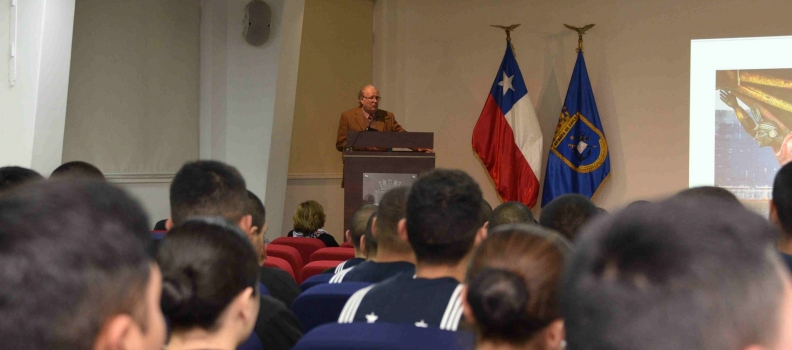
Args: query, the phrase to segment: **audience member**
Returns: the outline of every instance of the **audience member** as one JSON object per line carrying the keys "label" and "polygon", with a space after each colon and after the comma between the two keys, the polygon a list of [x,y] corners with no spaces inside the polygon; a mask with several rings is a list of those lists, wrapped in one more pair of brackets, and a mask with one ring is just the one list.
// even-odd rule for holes
{"label": "audience member", "polygon": [[505,202],[501,204],[494,209],[489,217],[489,222],[488,229],[491,230],[501,225],[506,224],[518,223],[533,224],[537,223],[530,209],[524,203],[513,201],[509,202]]}
{"label": "audience member", "polygon": [[335,272],[339,272],[344,269],[353,267],[365,261],[366,261],[365,250],[365,246],[361,244],[366,231],[366,227],[368,220],[378,208],[376,205],[364,205],[353,213],[350,219],[350,227],[345,233],[346,241],[353,245],[355,253],[355,257],[340,264],[335,268]]}
{"label": "audience member", "polygon": [[792,349],[792,287],[789,276],[771,245],[775,232],[766,220],[740,206],[710,198],[678,198],[626,209],[612,217],[603,217],[587,228],[577,244],[564,279],[561,306],[569,348],[577,350],[598,349],[701,349],[705,350],[738,349]]}
{"label": "audience member", "polygon": [[[235,167],[216,161],[197,161],[187,163],[177,172],[170,187],[171,217],[165,224],[169,230],[194,216],[218,216],[236,224],[244,232],[249,232],[253,223],[253,217],[249,214],[248,197],[245,180]],[[285,304],[273,298],[262,296],[260,302],[260,310],[254,331],[260,339],[272,339],[272,349],[290,349],[299,339],[302,333],[302,326]]]}
{"label": "audience member", "polygon": [[43,180],[44,179],[40,174],[33,170],[16,166],[8,166],[6,167],[0,167],[0,194],[8,191],[15,187],[31,181]]}
{"label": "audience member", "polygon": [[[272,267],[260,266],[260,281],[268,290],[271,296],[283,302],[285,305],[290,306],[294,300],[301,292],[301,290],[292,276],[287,272],[281,269]],[[266,257],[266,252],[264,240],[268,225],[266,218],[266,211],[264,206],[260,199],[251,191],[247,191],[248,197],[248,211],[252,218],[252,226],[246,234],[253,244],[254,248],[258,253],[259,261],[259,265],[263,264]]]}
{"label": "audience member", "polygon": [[168,220],[166,218],[155,223],[155,225],[153,229],[153,231],[167,231],[167,227],[166,224]]}
{"label": "audience member", "polygon": [[[221,218],[207,218],[195,217],[175,227],[164,237],[157,255],[157,260],[162,270],[163,278],[162,308],[171,328],[168,350],[200,349],[235,349],[250,336],[259,312],[269,312],[259,308],[259,268],[257,255],[243,232],[237,227]],[[262,339],[263,344],[269,344]]]}
{"label": "audience member", "polygon": [[676,196],[688,198],[688,197],[697,198],[705,197],[706,198],[713,198],[725,201],[733,204],[737,204],[742,205],[737,197],[731,192],[721,187],[711,186],[698,186],[700,187],[695,187],[684,190],[676,194]]}
{"label": "audience member", "polygon": [[377,255],[375,259],[364,262],[354,267],[348,268],[338,273],[331,279],[329,283],[354,282],[365,282],[376,283],[402,273],[415,274],[415,254],[408,241],[406,235],[400,237],[398,230],[399,222],[404,219],[407,199],[410,189],[406,187],[397,187],[386,192],[381,199],[377,213],[377,217],[372,219],[372,232],[377,241]]}
{"label": "audience member", "polygon": [[463,295],[464,314],[467,321],[476,328],[478,349],[563,349],[564,330],[559,302],[562,275],[570,246],[569,242],[558,234],[533,224],[506,224],[489,231],[488,236],[474,251],[466,279],[468,284]]}
{"label": "audience member", "polygon": [[406,219],[399,220],[398,229],[399,237],[407,239],[415,254],[417,263],[415,274],[403,273],[388,280],[363,289],[354,294],[346,304],[339,319],[339,323],[360,322],[384,322],[413,324],[417,327],[438,327],[445,330],[457,330],[461,317],[461,290],[468,259],[472,248],[486,236],[485,218],[481,216],[481,191],[477,183],[463,171],[436,169],[421,176],[412,187],[407,200]]}
{"label": "audience member", "polygon": [[779,229],[777,245],[782,257],[792,272],[792,167],[792,163],[788,163],[779,170],[775,178],[772,193],[772,199],[770,203],[770,219]]}
{"label": "audience member", "polygon": [[640,206],[645,204],[649,204],[652,203],[646,200],[636,200],[628,204],[626,208],[631,208],[636,206]]}
{"label": "audience member", "polygon": [[300,204],[295,212],[293,219],[294,226],[292,231],[287,234],[288,237],[293,237],[316,238],[322,240],[326,247],[339,247],[339,245],[333,236],[321,228],[325,225],[325,215],[322,205],[315,201],[310,200]]}
{"label": "audience member", "polygon": [[268,223],[266,220],[266,210],[263,203],[254,193],[247,189],[247,212],[251,217],[251,228],[245,233],[253,245],[254,249],[257,253],[259,265],[263,264],[266,257],[266,253],[264,247],[264,237],[268,228]]}
{"label": "audience member", "polygon": [[375,212],[370,216],[366,226],[366,230],[362,238],[361,245],[363,248],[363,254],[367,260],[371,260],[376,259],[378,251],[378,243],[375,235],[374,234],[375,230],[374,223],[379,213]]}
{"label": "audience member", "polygon": [[558,197],[543,207],[540,217],[540,225],[558,232],[571,241],[575,240],[581,227],[591,219],[600,213],[600,209],[593,204],[587,197],[577,194],[567,194]]}
{"label": "audience member", "polygon": [[137,349],[160,350],[165,340],[165,325],[160,306],[161,278],[160,270],[146,251],[146,243],[151,240],[147,229],[148,220],[139,204],[122,191],[105,183],[59,180],[26,185],[23,191],[15,191],[0,199],[0,313],[0,336],[4,349],[27,349],[38,350],[61,349]]}
{"label": "audience member", "polygon": [[486,200],[482,199],[481,208],[483,217],[484,217],[488,219],[492,216],[493,209],[489,203]]}
{"label": "audience member", "polygon": [[104,174],[95,166],[89,163],[82,161],[71,161],[61,165],[51,173],[50,178],[72,177],[97,180],[105,180]]}
{"label": "audience member", "polygon": [[246,233],[252,224],[252,215],[248,214],[248,207],[246,184],[244,179],[237,169],[224,163],[216,161],[197,161],[184,164],[174,177],[170,187],[171,218],[165,223],[168,230],[194,216],[221,216],[238,225]]}

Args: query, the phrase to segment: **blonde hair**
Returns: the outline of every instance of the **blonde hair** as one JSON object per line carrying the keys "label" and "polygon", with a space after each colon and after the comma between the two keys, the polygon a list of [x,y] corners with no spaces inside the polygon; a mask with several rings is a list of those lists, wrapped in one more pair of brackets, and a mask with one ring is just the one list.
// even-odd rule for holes
{"label": "blonde hair", "polygon": [[293,217],[294,230],[303,233],[312,233],[323,227],[325,223],[325,214],[322,205],[313,200],[309,200],[300,204],[299,205]]}

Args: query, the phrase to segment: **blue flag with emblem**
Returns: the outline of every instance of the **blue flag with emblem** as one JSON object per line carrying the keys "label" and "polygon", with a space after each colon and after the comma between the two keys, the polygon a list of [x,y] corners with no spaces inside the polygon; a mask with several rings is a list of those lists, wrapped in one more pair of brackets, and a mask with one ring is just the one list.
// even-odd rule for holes
{"label": "blue flag with emblem", "polygon": [[578,55],[558,124],[552,141],[546,169],[542,199],[542,207],[559,196],[570,193],[578,193],[590,198],[610,173],[608,146],[598,113],[582,51],[578,51]]}

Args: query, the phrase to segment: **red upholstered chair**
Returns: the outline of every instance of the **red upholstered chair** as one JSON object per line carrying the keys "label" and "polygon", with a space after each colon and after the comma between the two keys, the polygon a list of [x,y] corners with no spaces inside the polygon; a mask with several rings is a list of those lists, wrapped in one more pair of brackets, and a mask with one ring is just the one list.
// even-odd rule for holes
{"label": "red upholstered chair", "polygon": [[296,277],[300,275],[299,274],[304,265],[303,260],[299,252],[296,248],[284,245],[266,244],[267,257],[269,258],[270,256],[280,258],[287,261],[291,266]]}
{"label": "red upholstered chair", "polygon": [[325,244],[320,239],[299,237],[281,237],[272,241],[270,244],[277,245],[284,245],[293,247],[298,250],[302,258],[303,262],[309,262],[311,254],[317,250],[325,247]]}
{"label": "red upholstered chair", "polygon": [[295,273],[290,263],[284,259],[273,256],[267,256],[263,266],[268,267],[280,268],[290,274],[296,282],[297,280]]}
{"label": "red upholstered chair", "polygon": [[345,248],[354,248],[354,247],[351,243],[347,242],[345,242],[341,244],[340,247]]}
{"label": "red upholstered chair", "polygon": [[337,247],[330,247],[326,248],[323,248],[316,251],[311,255],[310,261],[328,260],[341,261],[345,261],[354,258],[355,254],[354,249]]}
{"label": "red upholstered chair", "polygon": [[300,279],[297,284],[300,284],[308,278],[321,273],[327,269],[334,268],[339,265],[343,261],[335,261],[322,260],[311,262],[304,266],[300,273]]}

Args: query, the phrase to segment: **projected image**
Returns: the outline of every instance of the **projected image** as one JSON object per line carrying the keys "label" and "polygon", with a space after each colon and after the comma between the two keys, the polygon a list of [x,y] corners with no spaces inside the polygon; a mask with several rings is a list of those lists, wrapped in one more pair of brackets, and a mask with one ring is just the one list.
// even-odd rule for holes
{"label": "projected image", "polygon": [[773,178],[780,167],[792,160],[792,82],[792,69],[754,69],[752,70],[720,70],[716,72],[715,101],[715,160],[714,185],[729,189],[748,205],[760,211],[767,211],[767,202],[771,197]]}

